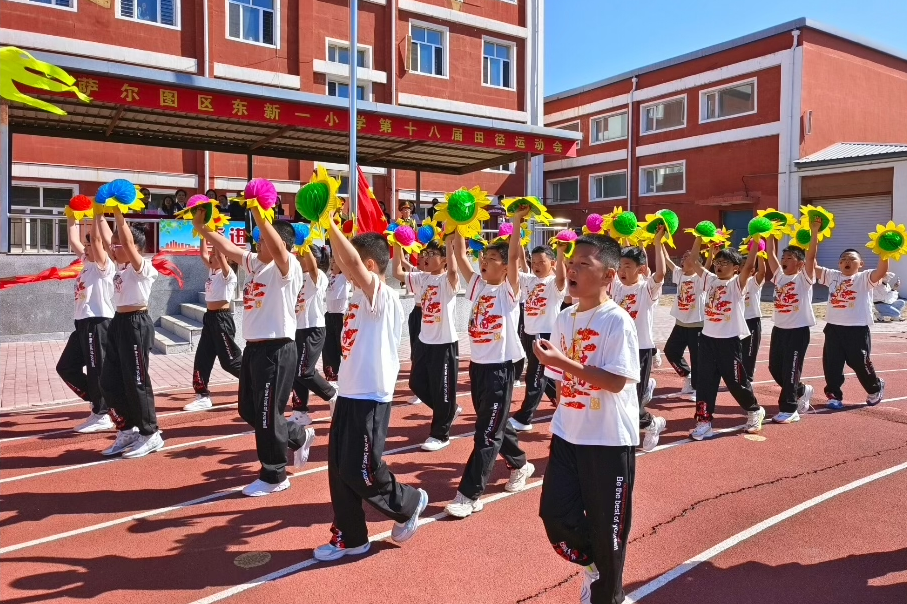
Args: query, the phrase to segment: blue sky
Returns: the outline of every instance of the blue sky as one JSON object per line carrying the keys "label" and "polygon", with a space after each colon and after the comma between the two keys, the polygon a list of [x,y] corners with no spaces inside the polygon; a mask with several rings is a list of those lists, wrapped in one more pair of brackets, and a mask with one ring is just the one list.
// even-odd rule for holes
{"label": "blue sky", "polygon": [[731,0],[647,0],[627,2],[608,0],[546,0],[545,94],[552,94],[798,18],[806,17],[907,53],[907,3],[903,0],[757,0],[753,3]]}

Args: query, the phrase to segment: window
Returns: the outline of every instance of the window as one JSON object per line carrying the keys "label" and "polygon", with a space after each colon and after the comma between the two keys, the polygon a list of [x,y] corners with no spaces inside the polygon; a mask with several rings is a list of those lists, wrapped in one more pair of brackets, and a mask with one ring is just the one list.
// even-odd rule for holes
{"label": "window", "polygon": [[446,32],[419,26],[411,25],[410,71],[430,75],[445,76],[444,61],[444,40],[446,36]]}
{"label": "window", "polygon": [[73,187],[63,186],[36,186],[15,185],[11,186],[11,208],[16,209],[22,209],[30,212],[34,209],[45,209],[50,211],[36,213],[61,213],[75,194]]}
{"label": "window", "polygon": [[276,46],[276,33],[274,0],[227,0],[228,6],[228,37],[234,39],[271,46]]}
{"label": "window", "polygon": [[[327,84],[328,90],[328,95],[343,98],[349,98],[349,83],[340,81],[328,80]],[[357,84],[357,99],[361,101],[366,100],[365,87]]]}
{"label": "window", "polygon": [[513,67],[512,54],[515,50],[512,46],[484,40],[483,47],[483,84],[485,85],[510,89],[514,89],[513,76]]}
{"label": "window", "polygon": [[591,119],[591,125],[590,144],[596,144],[614,140],[622,139],[627,137],[628,116],[627,112],[622,112],[617,114],[599,117]]}
{"label": "window", "polygon": [[178,13],[177,0],[119,0],[119,16],[126,19],[142,21],[168,26],[178,26],[177,17]]}
{"label": "window", "polygon": [[510,163],[485,169],[482,171],[488,172],[501,173],[514,174],[516,170],[516,165],[515,161]]}
{"label": "window", "polygon": [[[74,9],[76,8],[75,4],[76,0],[24,0],[31,3],[45,4],[45,5],[57,8],[68,9]],[[21,1],[23,0],[16,0]]]}
{"label": "window", "polygon": [[627,194],[627,174],[625,170],[616,172],[597,175],[592,176],[590,182],[590,196],[593,201],[599,201],[613,199],[626,198]]}
{"label": "window", "polygon": [[[555,126],[556,128],[570,131],[579,133],[581,131],[580,126],[580,122],[576,121],[571,123]],[[577,142],[577,149],[579,149],[582,141]]]}
{"label": "window", "polygon": [[680,163],[646,167],[641,168],[641,181],[640,185],[641,193],[645,195],[663,194],[670,193],[681,193],[685,192],[685,163]]}
{"label": "window", "polygon": [[567,179],[548,182],[550,203],[555,204],[579,203],[579,178]]}
{"label": "window", "polygon": [[641,107],[642,115],[642,134],[684,127],[686,119],[686,110],[685,106],[686,96],[662,101],[657,103]]}
{"label": "window", "polygon": [[[328,44],[328,54],[327,61],[337,63],[346,65],[350,65],[350,53],[348,45]],[[370,63],[367,56],[367,50],[363,49],[359,49],[357,53],[357,67],[366,68],[370,67]]]}
{"label": "window", "polygon": [[701,92],[701,121],[714,120],[753,113],[756,111],[756,80],[738,83],[718,89],[709,90]]}

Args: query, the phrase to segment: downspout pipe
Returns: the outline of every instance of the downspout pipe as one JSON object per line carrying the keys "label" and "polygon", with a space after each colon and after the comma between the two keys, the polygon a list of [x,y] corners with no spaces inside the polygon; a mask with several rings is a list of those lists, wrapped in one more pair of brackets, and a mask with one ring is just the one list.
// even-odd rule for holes
{"label": "downspout pipe", "polygon": [[632,85],[628,100],[628,115],[627,160],[627,211],[631,211],[632,188],[632,184],[634,180],[632,171],[634,150],[633,146],[634,136],[633,121],[634,111],[633,104],[634,94],[637,88],[638,78],[634,76],[632,79]]}

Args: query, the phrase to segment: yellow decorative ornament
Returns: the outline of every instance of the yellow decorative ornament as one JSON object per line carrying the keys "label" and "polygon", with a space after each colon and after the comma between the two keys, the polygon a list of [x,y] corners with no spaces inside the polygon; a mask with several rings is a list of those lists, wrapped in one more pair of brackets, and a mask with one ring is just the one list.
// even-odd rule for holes
{"label": "yellow decorative ornament", "polygon": [[522,208],[528,206],[530,209],[530,213],[537,221],[547,225],[553,220],[553,216],[547,211],[547,209],[537,197],[520,197],[518,198],[508,198],[503,200],[502,204],[507,214],[507,218],[512,218],[515,213]]}
{"label": "yellow decorative ornament", "polygon": [[907,255],[907,228],[902,224],[896,224],[892,221],[888,221],[887,225],[878,225],[875,232],[869,233],[870,242],[865,245],[882,259],[899,261],[903,255]]}
{"label": "yellow decorative ornament", "polygon": [[30,53],[15,47],[0,48],[0,97],[9,101],[16,102],[59,115],[67,115],[65,111],[54,105],[19,92],[16,83],[33,88],[53,92],[73,92],[82,102],[90,102],[91,98],[84,94],[74,85],[75,79],[59,67],[35,59]]}
{"label": "yellow decorative ornament", "polygon": [[712,221],[701,221],[693,228],[685,229],[685,232],[701,239],[702,243],[707,244],[714,242],[722,243],[726,241],[726,239]]}
{"label": "yellow decorative ornament", "polygon": [[386,232],[388,242],[391,246],[398,245],[403,250],[409,254],[417,254],[422,250],[423,246],[419,242],[415,232],[409,225],[396,225],[395,229]]}
{"label": "yellow decorative ornament", "polygon": [[326,231],[330,228],[331,216],[342,207],[343,202],[338,196],[340,181],[331,177],[323,166],[319,166],[310,179],[309,183],[300,189],[296,196],[296,207],[300,214],[313,225],[318,224]]}
{"label": "yellow decorative ornament", "polygon": [[[755,245],[751,236],[743,239],[738,249],[743,256],[749,256],[751,246]],[[766,249],[765,239],[760,238],[758,244],[758,249],[757,256],[765,260],[769,259]]]}
{"label": "yellow decorative ornament", "polygon": [[71,199],[70,203],[66,207],[64,211],[65,215],[77,222],[81,221],[85,218],[93,216],[93,201],[90,197],[83,195],[77,195]]}
{"label": "yellow decorative ornament", "polygon": [[822,220],[818,234],[818,243],[827,237],[831,237],[832,231],[835,227],[834,217],[832,213],[819,206],[806,205],[800,208],[806,222],[810,226],[812,221],[818,218]]}
{"label": "yellow decorative ornament", "polygon": [[615,239],[623,246],[636,246],[640,244],[640,238],[645,238],[645,232],[641,227],[637,220],[636,215],[630,211],[623,211],[621,207],[617,207],[614,212],[610,215],[610,220],[605,222],[608,226],[610,236]]}
{"label": "yellow decorative ornament", "polygon": [[490,216],[485,209],[489,204],[488,194],[478,186],[468,189],[462,188],[445,196],[445,201],[437,206],[434,221],[445,224],[445,234],[459,233],[468,239],[479,235],[481,231],[481,222],[489,220]]}
{"label": "yellow decorative ornament", "polygon": [[797,220],[792,214],[787,213],[774,209],[757,210],[757,217],[765,218],[775,223],[778,227],[770,234],[779,240],[785,236],[791,236],[796,230],[798,225]]}
{"label": "yellow decorative ornament", "polygon": [[105,207],[105,213],[107,209],[119,208],[122,213],[127,213],[131,210],[140,211],[145,207],[142,201],[144,197],[138,186],[125,179],[116,179],[101,186],[95,196],[95,202]]}

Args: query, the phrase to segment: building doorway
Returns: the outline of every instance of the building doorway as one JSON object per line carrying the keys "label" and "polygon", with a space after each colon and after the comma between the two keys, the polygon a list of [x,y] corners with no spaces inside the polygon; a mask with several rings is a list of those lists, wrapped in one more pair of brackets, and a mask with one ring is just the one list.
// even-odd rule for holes
{"label": "building doorway", "polygon": [[748,225],[754,214],[752,210],[740,210],[738,211],[725,211],[721,212],[722,225],[728,229],[733,231],[731,238],[732,246],[736,249],[748,234]]}

